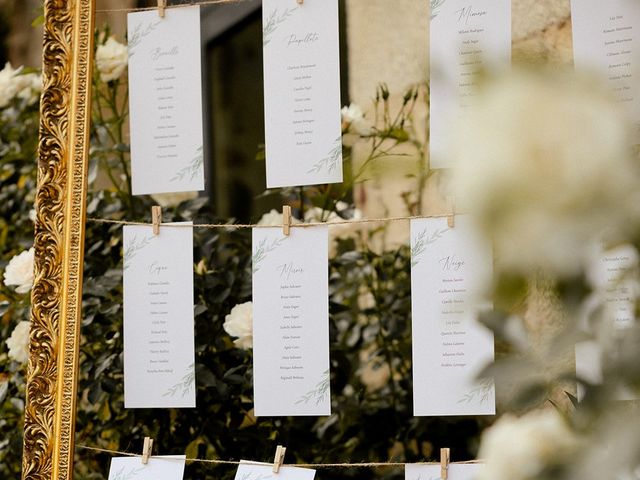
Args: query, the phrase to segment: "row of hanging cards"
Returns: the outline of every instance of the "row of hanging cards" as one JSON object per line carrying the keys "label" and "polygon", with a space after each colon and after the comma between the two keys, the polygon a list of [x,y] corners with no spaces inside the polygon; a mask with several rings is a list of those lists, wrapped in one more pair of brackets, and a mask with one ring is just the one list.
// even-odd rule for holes
{"label": "row of hanging cards", "polygon": [[639,70],[640,66],[638,55],[640,44],[640,3],[634,0],[571,0],[574,60],[576,69],[584,72],[598,74],[609,86],[611,91],[626,108],[636,127],[634,141],[640,143],[640,95]]}
{"label": "row of hanging cards", "polygon": [[262,228],[253,230],[253,273],[254,343],[253,347],[254,365],[254,399],[256,416],[321,415],[330,415],[329,366],[328,263],[328,227],[315,227],[311,228],[293,228],[288,236],[283,235],[282,228]]}
{"label": "row of hanging cards", "polygon": [[480,236],[468,216],[457,216],[454,227],[449,227],[447,218],[411,220],[412,284],[412,318],[414,415],[419,416],[479,415],[495,414],[495,395],[493,381],[489,379],[478,381],[479,371],[494,360],[493,334],[476,320],[481,309],[488,309],[492,306],[486,299],[492,280],[493,262],[491,243]]}
{"label": "row of hanging cards", "polygon": [[124,372],[125,408],[165,408],[196,407],[195,374],[193,260],[193,235],[191,223],[184,223],[179,226],[163,226],[158,235],[154,235],[151,226],[127,226],[123,227],[124,259]]}
{"label": "row of hanging cards", "polygon": [[295,0],[262,0],[263,16],[264,86],[267,188],[342,182],[342,140],[341,135],[338,0],[306,0],[300,4]]}
{"label": "row of hanging cards", "polygon": [[164,17],[160,17],[156,10],[128,14],[129,88],[132,190],[134,195],[174,192],[199,191],[204,189],[203,136],[201,60],[200,11],[198,6],[166,9]]}
{"label": "row of hanging cards", "polygon": [[448,168],[452,166],[448,153],[451,142],[451,128],[468,109],[473,108],[474,100],[478,93],[480,75],[483,70],[502,70],[509,67],[511,59],[511,0],[495,0],[490,2],[478,0],[432,0],[430,31],[430,147],[431,167],[436,168]]}

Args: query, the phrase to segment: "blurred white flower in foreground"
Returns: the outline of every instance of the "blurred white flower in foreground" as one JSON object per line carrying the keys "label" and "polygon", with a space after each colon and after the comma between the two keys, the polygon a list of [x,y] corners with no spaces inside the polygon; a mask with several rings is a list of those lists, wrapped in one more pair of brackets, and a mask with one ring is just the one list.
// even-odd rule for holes
{"label": "blurred white flower in foreground", "polygon": [[391,372],[388,364],[381,356],[377,355],[374,348],[369,348],[359,352],[360,366],[357,372],[362,383],[370,393],[381,389],[388,384],[391,377]]}
{"label": "blurred white flower in foreground", "polygon": [[128,51],[127,46],[120,43],[113,37],[109,37],[104,44],[102,44],[97,47],[95,59],[97,68],[100,73],[102,81],[107,82],[117,79],[122,75],[128,63]]}
{"label": "blurred white flower in foreground", "polygon": [[26,321],[20,321],[14,329],[9,339],[5,340],[9,349],[8,356],[13,360],[20,363],[25,363],[28,359],[29,334],[30,330],[30,322]]}
{"label": "blurred white flower in foreground", "polygon": [[479,456],[486,464],[478,475],[477,480],[520,480],[535,479],[545,468],[566,462],[568,457],[576,452],[579,444],[576,437],[567,426],[560,414],[551,409],[533,411],[520,418],[509,415],[504,416],[482,434]]}
{"label": "blurred white flower in foreground", "polygon": [[16,292],[22,294],[29,292],[33,285],[34,279],[34,249],[33,247],[28,250],[26,250],[15,256],[11,259],[4,272],[4,282],[5,286],[16,286]]}
{"label": "blurred white flower in foreground", "polygon": [[33,103],[39,98],[39,94],[42,89],[42,79],[40,74],[34,73],[22,74],[23,66],[17,69],[13,69],[10,63],[7,62],[3,70],[0,71],[0,108],[6,107],[10,103],[13,98],[17,97],[22,98],[27,100],[29,104]]}
{"label": "blurred white flower in foreground", "polygon": [[553,74],[541,75],[518,72],[490,84],[468,117],[461,124],[452,149],[455,163],[454,190],[460,201],[460,208],[474,213],[483,230],[494,237],[498,262],[502,267],[523,273],[540,268],[558,275],[577,273],[586,257],[591,241],[606,231],[616,235],[633,227],[638,218],[634,200],[640,187],[638,169],[631,155],[628,122],[618,106],[589,83],[574,76]]}
{"label": "blurred white flower in foreground", "polygon": [[246,349],[251,349],[253,342],[253,306],[251,301],[241,304],[235,305],[229,314],[225,316],[225,321],[223,325],[224,330],[232,337],[238,337],[234,342],[237,348]]}

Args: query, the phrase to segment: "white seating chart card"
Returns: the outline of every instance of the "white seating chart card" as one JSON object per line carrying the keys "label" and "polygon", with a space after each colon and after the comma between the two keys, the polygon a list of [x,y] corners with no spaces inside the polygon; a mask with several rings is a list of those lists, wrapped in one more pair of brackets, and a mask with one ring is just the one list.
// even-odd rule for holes
{"label": "white seating chart card", "polygon": [[620,101],[627,106],[630,115],[636,126],[636,142],[640,141],[640,78],[639,74],[640,18],[640,3],[635,0],[571,0],[574,61],[576,68],[582,71],[599,73],[609,85],[612,91]]}
{"label": "white seating chart card", "polygon": [[281,228],[253,228],[253,306],[254,399],[256,416],[295,416],[330,415],[331,406],[329,383],[328,261],[328,231],[326,227],[293,228],[289,236],[284,236]]}
{"label": "white seating chart card", "polygon": [[342,182],[342,159],[339,56],[338,0],[305,0],[301,6],[294,0],[263,0],[263,26],[266,166],[267,188],[332,183]]}
{"label": "white seating chart card", "polygon": [[[431,465],[409,464],[405,466],[405,480],[441,480],[441,469],[440,465]],[[482,464],[449,464],[448,475],[449,480],[475,480],[478,473],[483,466]]]}
{"label": "white seating chart card", "polygon": [[489,289],[493,270],[491,244],[477,233],[468,217],[463,215],[455,217],[455,228],[449,228],[446,218],[420,219],[411,221],[412,285],[412,322],[414,414],[418,416],[483,415],[495,414],[495,394],[493,380],[476,381],[477,374],[494,359],[493,334],[477,321],[477,314],[481,309],[491,307],[484,294]]}
{"label": "white seating chart card", "polygon": [[159,235],[154,235],[151,226],[127,226],[123,227],[124,243],[124,370],[125,408],[182,408],[195,407],[195,372],[193,274],[193,232],[190,223],[184,223],[185,227],[162,226]]}
{"label": "white seating chart card", "polygon": [[436,168],[448,168],[452,167],[447,150],[452,140],[450,134],[452,127],[464,111],[473,105],[473,101],[478,89],[478,71],[490,68],[501,69],[509,66],[511,55],[511,0],[495,0],[490,2],[478,0],[442,0],[432,3],[430,30],[430,137],[431,167]]}
{"label": "white seating chart card", "polygon": [[186,456],[156,456],[150,458],[147,464],[143,464],[140,457],[114,457],[111,461],[108,480],[182,480],[184,475]]}
{"label": "white seating chart card", "polygon": [[198,6],[166,10],[165,17],[161,18],[156,10],[128,14],[129,83],[131,136],[132,189],[134,195],[204,190],[201,66],[200,11]]}
{"label": "white seating chart card", "polygon": [[266,464],[262,465],[250,462],[240,464],[235,476],[235,480],[264,480],[268,479],[281,480],[313,480],[315,476],[315,470],[295,467],[281,467],[278,474],[272,473],[273,464]]}

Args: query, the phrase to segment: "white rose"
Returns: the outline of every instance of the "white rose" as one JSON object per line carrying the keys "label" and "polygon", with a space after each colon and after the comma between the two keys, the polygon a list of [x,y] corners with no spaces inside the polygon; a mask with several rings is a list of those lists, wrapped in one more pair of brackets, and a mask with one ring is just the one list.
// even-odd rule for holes
{"label": "white rose", "polygon": [[343,130],[349,130],[354,133],[361,136],[366,136],[371,134],[372,128],[366,121],[362,110],[356,103],[351,103],[348,107],[344,106],[341,110],[341,115],[343,127]]}
{"label": "white rose", "polygon": [[181,192],[177,193],[166,193],[154,194],[150,196],[160,207],[167,208],[176,206],[182,202],[196,198],[199,194],[196,192]]}
{"label": "white rose", "polygon": [[237,348],[246,349],[251,349],[253,344],[253,306],[251,301],[241,304],[235,305],[229,314],[225,316],[225,321],[223,325],[224,330],[232,337],[238,337],[234,342]]}
{"label": "white rose", "polygon": [[105,83],[116,79],[121,76],[128,64],[128,51],[127,46],[116,41],[114,37],[110,37],[104,44],[98,46],[96,53],[96,66],[100,74],[101,78]]}
{"label": "white rose", "polygon": [[26,321],[21,321],[14,329],[9,339],[5,340],[9,349],[8,356],[17,362],[22,363],[26,362],[28,360],[29,352],[28,353],[29,342],[30,322]]}
{"label": "white rose", "polygon": [[547,467],[563,461],[579,447],[577,437],[570,431],[562,417],[553,409],[535,410],[520,418],[507,415],[502,417],[491,427],[483,432],[478,456],[487,463],[477,476],[477,480],[526,480],[536,478]]}
{"label": "white rose", "polygon": [[4,282],[5,286],[17,286],[16,292],[22,294],[29,292],[33,285],[34,279],[34,247],[22,252],[11,259],[4,272]]}
{"label": "white rose", "polygon": [[8,61],[0,72],[0,108],[6,107],[16,96],[27,99],[32,104],[38,97],[38,95],[42,88],[41,76],[35,73],[25,74],[21,74],[23,67],[14,70]]}
{"label": "white rose", "polygon": [[580,272],[592,240],[606,231],[615,236],[626,234],[639,224],[637,195],[640,190],[640,171],[629,150],[630,125],[620,106],[591,84],[573,75],[539,75],[517,72],[491,82],[452,138],[457,140],[451,146],[452,160],[455,164],[454,191],[460,204],[458,209],[469,211],[495,243],[498,267],[525,274],[538,268],[559,276],[568,276]]}
{"label": "white rose", "polygon": [[[264,214],[258,222],[257,225],[266,226],[281,226],[283,223],[283,219],[282,212],[278,212],[277,210],[273,209],[269,212]],[[302,223],[298,219],[292,216],[292,224],[297,224]]]}

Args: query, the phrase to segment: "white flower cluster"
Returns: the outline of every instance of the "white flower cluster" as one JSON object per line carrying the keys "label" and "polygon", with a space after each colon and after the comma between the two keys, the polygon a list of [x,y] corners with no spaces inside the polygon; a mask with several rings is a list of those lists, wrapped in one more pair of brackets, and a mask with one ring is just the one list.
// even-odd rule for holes
{"label": "white flower cluster", "polygon": [[6,62],[4,69],[0,70],[0,108],[6,107],[16,97],[24,99],[30,104],[36,102],[42,89],[42,78],[40,74],[34,73],[22,73],[23,67],[13,69],[10,63]]}
{"label": "white flower cluster", "polygon": [[20,363],[25,363],[28,359],[29,351],[28,353],[29,342],[30,322],[26,321],[21,321],[14,329],[9,339],[5,340],[9,349],[8,356],[13,360]]}
{"label": "white flower cluster", "polygon": [[477,480],[525,480],[538,478],[545,468],[552,466],[563,461],[579,447],[578,439],[571,431],[557,411],[550,409],[534,411],[520,418],[509,415],[504,416],[483,433],[478,456],[487,463],[477,476]]}
{"label": "white flower cluster", "polygon": [[223,325],[224,330],[232,337],[238,337],[234,342],[237,348],[246,349],[251,349],[253,345],[253,306],[251,301],[235,305],[229,314],[225,316],[225,321]]}
{"label": "white flower cluster", "polygon": [[28,250],[22,252],[11,259],[4,272],[4,286],[16,286],[16,292],[22,294],[29,292],[31,290],[34,280],[34,256],[35,252],[33,247]]}
{"label": "white flower cluster", "polygon": [[637,199],[640,185],[640,173],[628,147],[630,124],[619,106],[592,84],[576,76],[544,75],[516,72],[492,83],[479,98],[475,109],[462,124],[453,147],[455,165],[454,190],[460,202],[460,210],[469,210],[486,232],[494,238],[498,263],[501,268],[524,273],[540,269],[560,276],[574,274],[582,268],[594,239],[606,232],[610,235],[621,235],[638,224]]}
{"label": "white flower cluster", "polygon": [[127,46],[120,43],[113,37],[109,37],[106,42],[98,46],[96,50],[95,62],[102,81],[107,82],[118,79],[122,75],[128,64],[128,51]]}

